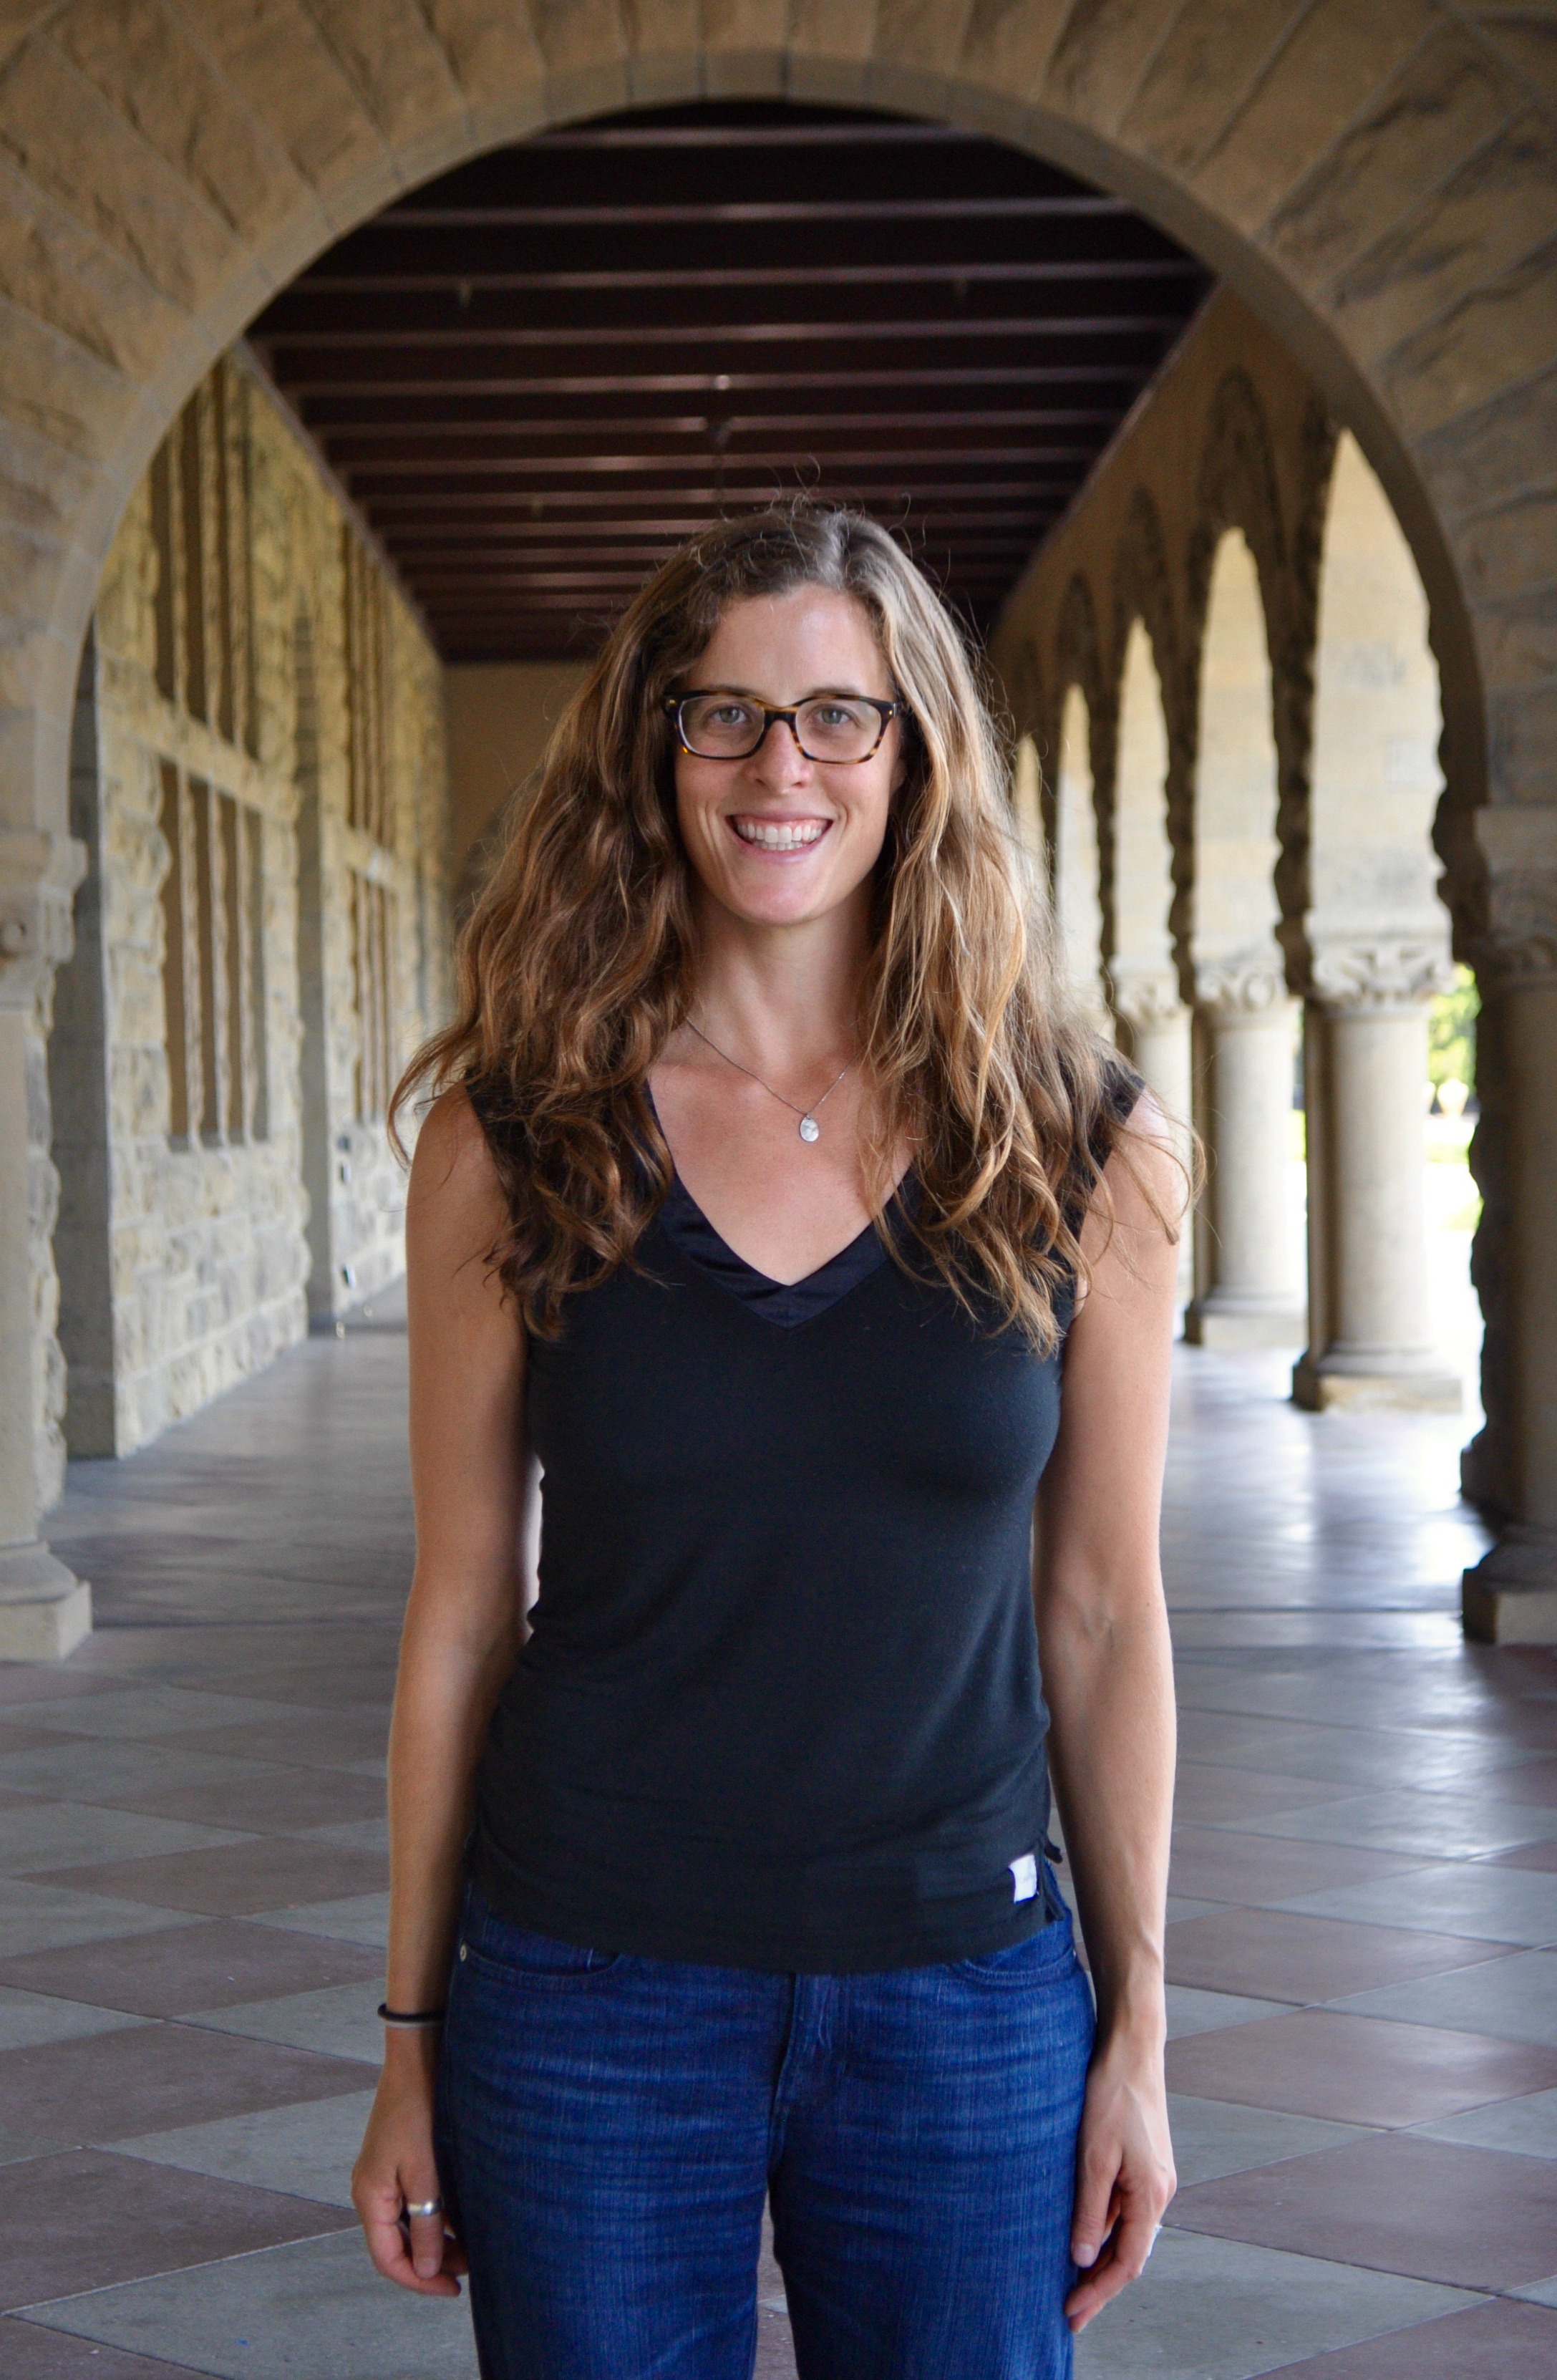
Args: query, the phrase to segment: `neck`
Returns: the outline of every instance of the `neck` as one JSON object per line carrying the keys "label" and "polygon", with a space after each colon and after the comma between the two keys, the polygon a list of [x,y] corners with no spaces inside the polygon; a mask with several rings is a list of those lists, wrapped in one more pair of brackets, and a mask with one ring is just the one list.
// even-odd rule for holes
{"label": "neck", "polygon": [[869,953],[867,895],[823,917],[792,926],[755,926],[706,899],[700,905],[696,1020],[705,1032],[728,1053],[763,1072],[791,1075],[798,1068],[842,1062],[854,1051],[858,998]]}

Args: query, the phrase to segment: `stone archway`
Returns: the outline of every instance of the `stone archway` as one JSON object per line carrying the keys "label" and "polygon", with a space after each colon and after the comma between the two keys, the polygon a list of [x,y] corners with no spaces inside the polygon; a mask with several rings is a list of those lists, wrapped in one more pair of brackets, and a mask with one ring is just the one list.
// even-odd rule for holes
{"label": "stone archway", "polygon": [[[1557,1062],[1557,809],[1547,797],[1556,709],[1546,607],[1557,520],[1526,496],[1557,412],[1547,242],[1554,225],[1550,50],[1524,22],[1422,0],[1386,8],[1337,0],[1229,13],[1217,1],[933,0],[632,10],[607,0],[328,0],[307,10],[294,0],[21,0],[0,39],[0,298],[8,318],[0,373],[0,607],[6,655],[0,698],[0,1586],[27,1605],[67,1590],[36,1540],[38,1424],[57,1387],[52,1366],[52,1207],[42,1052],[51,971],[66,949],[80,854],[67,832],[67,747],[78,663],[102,559],[127,495],[187,391],[272,293],[332,240],[400,191],[487,147],[608,108],[705,96],[788,96],[903,110],[997,135],[1116,191],[1203,256],[1284,338],[1366,450],[1410,540],[1429,598],[1445,700],[1447,797],[1440,826],[1461,941],[1502,989],[1501,1062],[1536,1083]],[[1522,1523],[1519,1573],[1557,1582],[1557,1413],[1546,1385],[1553,1354],[1530,1330],[1510,1362],[1509,1508]],[[1500,1213],[1529,1313],[1557,1318],[1557,1238],[1545,1213],[1541,1150],[1518,1148]]]}
{"label": "stone archway", "polygon": [[[1278,765],[1268,628],[1272,595],[1280,596],[1279,546],[1263,574],[1240,528],[1224,528],[1210,558],[1201,619],[1195,784],[1192,948],[1197,1027],[1203,1051],[1203,1122],[1209,1172],[1197,1267],[1198,1293],[1186,1321],[1186,1335],[1209,1345],[1291,1344],[1301,1335],[1302,1302],[1294,1276],[1288,1174],[1296,1018],[1277,936]],[[1268,534],[1280,524],[1273,499],[1264,515]]]}
{"label": "stone archway", "polygon": [[1113,1025],[1104,981],[1104,913],[1100,891],[1103,880],[1092,757],[1092,740],[1090,705],[1080,685],[1073,679],[1065,691],[1056,738],[1053,788],[1054,904],[1068,977],[1084,1014],[1100,1032],[1112,1036]]}

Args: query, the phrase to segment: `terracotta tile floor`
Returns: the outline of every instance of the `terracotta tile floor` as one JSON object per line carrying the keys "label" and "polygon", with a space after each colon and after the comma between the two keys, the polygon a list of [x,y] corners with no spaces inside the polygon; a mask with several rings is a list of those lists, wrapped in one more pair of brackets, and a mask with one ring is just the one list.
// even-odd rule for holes
{"label": "terracotta tile floor", "polygon": [[[472,2380],[465,2311],[405,2301],[375,2280],[355,2239],[345,2188],[373,2078],[384,1916],[380,1762],[410,1536],[403,1457],[404,1342],[388,1300],[342,1340],[318,1340],[127,1463],[78,1465],[50,1535],[96,1588],[100,1630],[64,1670],[0,1669],[0,2162],[29,2213],[0,2252],[0,2373],[14,2380],[152,2380],[176,2373],[281,2380]],[[1182,1350],[1164,1545],[1180,1664],[1184,1756],[1170,1932],[1173,2086],[1182,2189],[1147,2277],[1081,2343],[1082,2378],[1549,2380],[1557,2368],[1557,1659],[1466,1648],[1454,1620],[1458,1571],[1482,1540],[1452,1492],[1458,1426],[1430,1418],[1301,1415],[1283,1401],[1285,1358],[1225,1359]],[[792,2374],[780,2280],[768,2262],[760,2280],[759,2380]]]}

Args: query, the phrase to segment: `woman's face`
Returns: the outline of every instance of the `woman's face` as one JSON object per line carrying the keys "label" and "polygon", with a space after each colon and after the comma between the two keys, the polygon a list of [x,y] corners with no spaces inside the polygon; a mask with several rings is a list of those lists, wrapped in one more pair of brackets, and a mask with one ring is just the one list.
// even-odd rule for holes
{"label": "woman's face", "polygon": [[[675,771],[678,820],[685,849],[705,892],[733,916],[755,925],[799,925],[840,908],[861,894],[882,851],[893,794],[903,774],[900,722],[893,719],[871,759],[849,765],[806,759],[787,724],[775,721],[756,750],[742,759],[706,759],[677,750]],[[802,587],[781,596],[751,598],[730,605],[678,692],[729,692],[784,709],[827,695],[895,698],[867,612],[853,597],[815,587]]]}

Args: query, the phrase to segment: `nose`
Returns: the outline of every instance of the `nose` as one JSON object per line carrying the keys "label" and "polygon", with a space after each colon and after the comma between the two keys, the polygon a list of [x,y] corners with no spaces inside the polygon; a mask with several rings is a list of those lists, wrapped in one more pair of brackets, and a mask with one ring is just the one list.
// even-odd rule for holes
{"label": "nose", "polygon": [[748,763],[764,781],[781,784],[791,783],[798,777],[808,772],[810,764],[800,747],[794,723],[787,720],[770,718],[766,722],[763,735]]}

